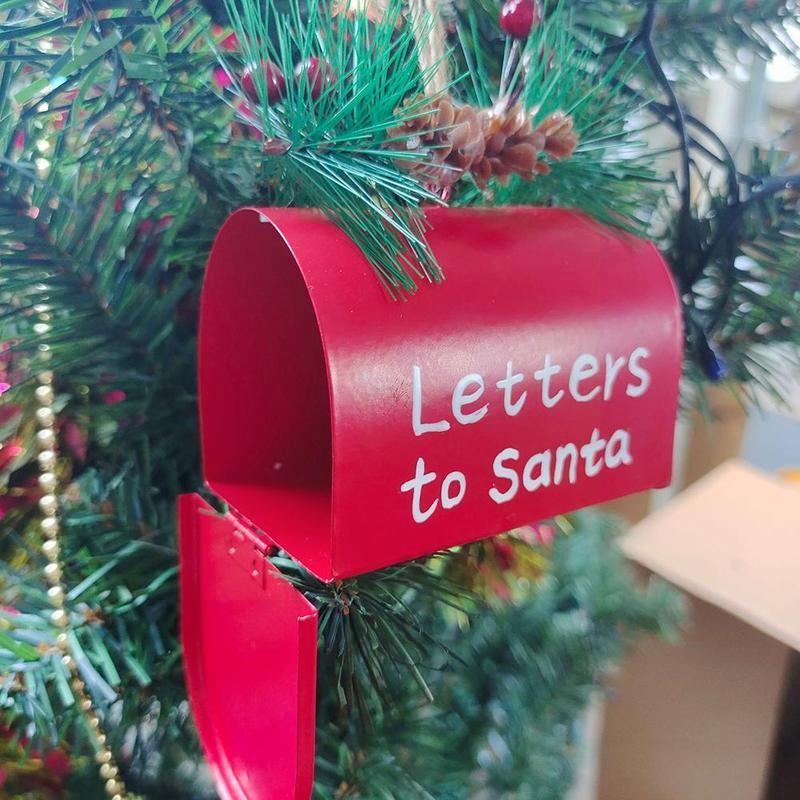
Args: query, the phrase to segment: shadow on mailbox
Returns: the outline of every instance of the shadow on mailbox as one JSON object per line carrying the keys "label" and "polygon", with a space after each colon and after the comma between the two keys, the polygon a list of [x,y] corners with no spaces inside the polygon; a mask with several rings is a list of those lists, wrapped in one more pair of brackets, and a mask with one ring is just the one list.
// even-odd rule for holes
{"label": "shadow on mailbox", "polygon": [[181,498],[181,539],[183,636],[190,693],[200,732],[223,798],[309,798],[313,776],[316,617],[314,608],[270,567],[265,548],[278,545],[325,582],[348,577],[459,545],[546,517],[669,483],[682,347],[679,303],[668,269],[653,245],[609,230],[582,216],[559,209],[430,210],[429,241],[447,276],[441,287],[424,286],[407,303],[388,300],[362,254],[341,231],[317,212],[292,209],[243,209],[230,216],[216,239],[208,265],[201,306],[199,357],[200,407],[204,473],[209,487],[230,506],[229,515],[216,515],[197,495]]}

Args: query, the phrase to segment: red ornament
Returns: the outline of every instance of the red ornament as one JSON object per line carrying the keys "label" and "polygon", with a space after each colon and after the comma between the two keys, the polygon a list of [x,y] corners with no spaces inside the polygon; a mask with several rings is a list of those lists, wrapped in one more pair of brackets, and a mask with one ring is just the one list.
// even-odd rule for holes
{"label": "red ornament", "polygon": [[231,33],[220,42],[220,46],[225,50],[230,51],[239,50],[239,42],[236,33]]}
{"label": "red ornament", "polygon": [[44,758],[44,765],[48,773],[53,777],[60,780],[66,779],[70,774],[72,770],[72,766],[69,757],[63,750],[57,748],[47,752]]}
{"label": "red ornament", "polygon": [[14,462],[24,451],[18,439],[12,439],[4,443],[0,443],[0,473],[11,466]]}
{"label": "red ornament", "polygon": [[67,455],[81,463],[86,462],[88,447],[88,438],[86,432],[72,419],[67,419],[62,424],[60,430],[60,440],[61,446]]}
{"label": "red ornament", "polygon": [[327,88],[335,83],[335,76],[331,65],[323,59],[316,57],[311,57],[308,60],[297,65],[295,69],[295,75],[298,79],[304,74],[306,75],[310,86],[311,98],[314,100],[318,99]]}
{"label": "red ornament", "polygon": [[232,85],[233,81],[227,70],[221,66],[216,66],[213,71],[213,79],[218,88],[223,89],[227,88]]}
{"label": "red ornament", "polygon": [[442,286],[426,285],[406,304],[387,299],[361,250],[319,211],[247,208],[231,215],[216,238],[205,275],[199,328],[199,388],[203,470],[206,483],[232,510],[220,515],[197,495],[182,496],[180,510],[181,610],[184,651],[192,709],[222,797],[255,800],[310,797],[313,773],[317,616],[304,596],[279,576],[267,553],[278,545],[325,582],[335,581],[490,536],[581,507],[669,483],[683,341],[680,303],[667,266],[653,245],[607,229],[578,214],[555,208],[431,209],[429,242],[448,279]]}
{"label": "red ornament", "polygon": [[[538,520],[669,482],[682,343],[680,310],[668,269],[653,245],[611,232],[587,218],[561,209],[492,209],[488,211],[431,209],[429,241],[448,278],[441,287],[423,287],[408,303],[386,301],[365,257],[340,229],[314,212],[282,209],[243,210],[233,215],[217,236],[206,273],[201,306],[199,360],[201,425],[205,478],[212,489],[322,580],[341,579],[493,535]],[[637,272],[635,296],[631,297],[630,270]],[[381,535],[374,532],[379,508]]]}
{"label": "red ornament", "polygon": [[124,401],[127,396],[125,391],[120,389],[114,389],[108,391],[103,394],[103,402],[107,405],[115,405]]}
{"label": "red ornament", "polygon": [[[263,60],[261,64],[264,74],[267,90],[267,98],[270,105],[278,102],[284,97],[286,85],[285,77],[277,65],[269,60]],[[242,88],[251,100],[258,100],[258,94],[255,80],[253,74],[256,68],[252,64],[244,70],[242,77]]]}
{"label": "red ornament", "polygon": [[500,18],[500,24],[504,31],[510,36],[517,39],[524,39],[528,37],[533,27],[538,25],[542,19],[542,8],[540,0],[506,0],[501,7]]}
{"label": "red ornament", "polygon": [[230,33],[224,36],[226,28],[218,24],[214,24],[212,27],[212,34],[216,37],[222,37],[218,43],[221,48],[228,51],[239,50],[239,44],[238,39],[235,33]]}

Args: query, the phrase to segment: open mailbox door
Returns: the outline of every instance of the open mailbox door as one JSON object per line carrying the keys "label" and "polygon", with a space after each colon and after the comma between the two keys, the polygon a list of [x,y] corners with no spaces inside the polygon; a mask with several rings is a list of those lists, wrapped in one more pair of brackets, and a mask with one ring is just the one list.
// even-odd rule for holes
{"label": "open mailbox door", "polygon": [[201,739],[222,800],[307,800],[312,791],[315,724],[317,610],[270,565],[263,541],[231,517],[219,515],[197,495],[185,495],[180,499],[181,631],[189,697]]}
{"label": "open mailbox door", "polygon": [[[221,229],[211,254],[203,290],[199,352],[200,408],[204,472],[209,488],[230,505],[231,515],[215,515],[197,499],[183,500],[181,550],[185,654],[195,712],[204,744],[227,798],[309,798],[313,756],[314,610],[265,562],[270,592],[257,591],[238,553],[220,542],[238,529],[257,550],[277,544],[323,581],[342,579],[506,531],[519,525],[669,483],[682,351],[682,326],[678,299],[669,271],[653,245],[605,228],[583,216],[558,209],[431,210],[429,241],[447,277],[440,287],[425,286],[408,302],[389,301],[357,247],[319,212],[253,208],[236,211]],[[222,734],[232,706],[214,708],[214,684],[225,678],[227,692],[240,692],[247,712],[237,725],[268,725],[301,753],[295,766],[265,745],[258,754],[263,781],[248,766],[255,734]],[[250,623],[231,633],[227,675],[193,639],[208,632],[208,615],[227,619],[237,606]],[[267,761],[295,776],[286,783],[268,778]],[[268,638],[258,624],[275,625],[278,613],[286,616]],[[254,681],[270,685],[270,693],[256,693]]]}

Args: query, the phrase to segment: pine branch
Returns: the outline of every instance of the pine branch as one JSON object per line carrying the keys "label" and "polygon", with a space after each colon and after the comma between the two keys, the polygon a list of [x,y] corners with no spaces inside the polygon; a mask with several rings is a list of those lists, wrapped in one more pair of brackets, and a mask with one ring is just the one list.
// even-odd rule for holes
{"label": "pine branch", "polygon": [[655,49],[653,39],[653,31],[658,0],[648,0],[642,25],[634,40],[643,50],[646,62],[656,81],[666,95],[679,139],[679,150],[681,177],[679,185],[681,200],[678,237],[676,243],[678,257],[682,259],[690,243],[687,239],[691,222],[691,164],[689,141],[683,109],[662,67]]}
{"label": "pine branch", "polygon": [[[644,234],[664,192],[653,168],[654,154],[643,139],[644,125],[629,125],[632,116],[648,107],[648,100],[640,96],[632,97],[623,88],[638,75],[638,63],[621,53],[601,72],[596,69],[596,55],[575,39],[573,15],[562,2],[551,12],[528,42],[518,62],[525,65],[517,79],[520,83],[520,96],[539,120],[556,111],[572,115],[579,144],[569,159],[548,161],[549,173],[528,182],[513,178],[508,187],[494,187],[490,203],[506,204],[556,205],[581,209],[603,222]],[[486,57],[469,56],[471,85],[484,88],[491,83]],[[487,199],[474,190],[459,197],[457,202],[485,204]],[[477,48],[474,36],[462,38],[465,48]]]}
{"label": "pine branch", "polygon": [[410,681],[392,688],[396,703],[375,727],[364,733],[349,725],[322,727],[318,743],[316,798],[360,798],[387,797],[434,797],[438,800],[465,800],[481,793],[488,797],[561,797],[571,782],[575,751],[572,742],[576,714],[603,679],[606,667],[615,661],[633,636],[645,631],[673,635],[684,614],[682,600],[662,583],[654,581],[640,594],[621,563],[609,522],[587,514],[562,521],[562,533],[542,553],[550,565],[546,577],[523,600],[494,607],[473,606],[466,619],[434,607],[426,625],[455,655],[439,668],[423,671],[435,697],[432,705]]}
{"label": "pine branch", "polygon": [[800,209],[798,202],[800,175],[774,175],[787,165],[778,153],[756,154],[753,158],[754,170],[746,182],[747,194],[731,199],[727,194],[712,196],[707,225],[697,232],[702,248],[698,268],[691,281],[693,317],[702,335],[715,342],[725,356],[731,376],[740,381],[751,382],[779,399],[787,390],[780,370],[763,348],[766,343],[789,345],[782,358],[796,358],[800,347],[798,296],[800,292],[796,268],[796,248],[800,232]]}
{"label": "pine branch", "polygon": [[[756,233],[745,222],[755,206],[762,206],[776,194],[788,194],[791,210],[795,206],[790,194],[797,184],[796,175],[770,177],[765,181],[759,175],[748,175],[739,171],[729,150],[716,134],[700,121],[685,112],[665,73],[655,46],[657,1],[648,0],[644,17],[637,32],[623,42],[625,49],[643,50],[648,68],[666,96],[667,103],[651,103],[648,108],[662,122],[673,128],[679,139],[680,178],[678,184],[680,200],[670,232],[669,253],[684,302],[687,344],[702,374],[717,381],[725,371],[723,357],[713,348],[721,345],[718,329],[737,314],[738,305],[731,298],[739,296],[751,276],[740,271],[737,261],[748,248],[748,239],[771,234],[761,229]],[[775,303],[756,301],[765,316],[756,315],[763,329],[769,328],[775,335],[774,341],[797,341],[793,333],[800,319],[792,300],[793,290],[782,277],[781,257],[774,255],[762,265],[772,277],[774,290],[780,299]],[[763,367],[752,368],[753,352],[746,347],[747,337],[740,329],[737,342],[746,349],[734,353],[727,336],[727,357],[732,356],[731,374],[744,381],[751,380],[779,397],[780,388]],[[705,180],[700,198],[694,198],[692,170],[697,171],[696,153],[725,168],[727,179],[724,193],[713,193],[710,180]],[[781,244],[793,235],[785,214],[773,234]],[[615,82],[630,96],[639,97],[641,93],[622,82]],[[707,146],[690,134],[690,128],[707,141]],[[659,4],[669,14],[670,0]],[[604,52],[616,51],[618,46],[613,45]],[[708,209],[700,211],[705,199]]]}
{"label": "pine branch", "polygon": [[[67,600],[73,622],[72,650],[94,702],[106,715],[106,727],[115,746],[141,725],[147,738],[140,746],[152,748],[185,738],[185,714],[180,711],[185,701],[175,603],[177,569],[172,526],[173,508],[171,496],[142,507],[136,492],[151,482],[142,459],[132,458],[126,468],[114,477],[91,471],[84,474],[72,492],[81,496],[64,517],[64,567],[69,588]],[[6,616],[9,641],[32,646],[32,653],[18,654],[0,642],[0,669],[6,677],[5,710],[24,719],[36,742],[45,737],[51,744],[68,737],[76,754],[94,752],[74,702],[55,642],[56,631],[50,621],[50,605],[36,572],[37,558],[33,570],[4,572],[3,604],[16,610]],[[138,746],[124,764],[134,786],[137,782]],[[142,725],[142,715],[149,704],[151,723]],[[153,724],[157,719],[164,723],[156,729]]]}
{"label": "pine branch", "polygon": [[[237,65],[219,54],[231,84],[226,101],[235,107],[241,123],[257,130],[262,140],[263,161],[261,170],[274,181],[294,186],[293,202],[318,206],[351,237],[371,262],[388,292],[396,296],[415,291],[417,278],[431,283],[441,280],[441,271],[425,239],[423,203],[438,203],[438,198],[397,165],[400,154],[380,148],[401,121],[396,112],[408,95],[422,89],[425,77],[417,68],[415,32],[404,21],[401,1],[392,0],[379,21],[371,25],[358,17],[332,16],[329,8],[318,0],[313,0],[303,9],[293,1],[287,14],[280,14],[272,2],[226,0],[227,11],[242,47],[244,65]],[[286,80],[281,98],[270,100],[264,68],[256,65],[271,63]],[[251,70],[258,101],[253,108],[242,85],[242,66]],[[422,100],[404,110],[410,116],[419,111]]]}
{"label": "pine branch", "polygon": [[792,29],[800,19],[800,5],[794,0],[709,0],[700,3],[688,5],[682,0],[660,0],[661,11],[658,21],[658,36],[666,62],[681,68],[682,74],[700,79],[704,74],[703,68],[725,70],[725,61],[743,47],[768,61],[776,52],[800,64],[797,46],[791,39]]}
{"label": "pine branch", "polygon": [[[744,48],[767,60],[777,53],[797,61],[797,47],[791,37],[800,15],[800,5],[794,0],[702,0],[696,3],[687,3],[683,0],[659,0],[657,13],[652,21],[654,35],[658,42],[663,61],[681,80],[703,80],[708,70],[725,71],[726,63]],[[587,36],[598,31],[606,34],[605,53],[617,53],[629,48],[633,40],[640,37],[643,19],[647,18],[649,5],[647,1],[619,3],[608,0],[589,2],[585,0],[571,0],[570,4],[576,11],[576,24]]]}
{"label": "pine branch", "polygon": [[442,568],[456,554],[447,551],[430,560],[403,564],[331,585],[321,583],[290,559],[277,557],[273,562],[304,594],[319,610],[319,630],[321,654],[321,680],[339,711],[357,719],[359,725],[370,728],[375,718],[381,718],[394,701],[389,687],[405,675],[416,682],[429,701],[433,699],[421,671],[425,664],[429,667],[446,659],[449,653],[428,631],[425,619],[431,608],[440,605],[464,608],[475,599],[468,591],[443,577]]}
{"label": "pine branch", "polygon": [[[84,144],[97,147],[115,126],[108,123],[124,124],[113,115],[123,111],[124,123],[135,128],[158,129],[178,160],[185,161],[187,174],[193,177],[206,196],[216,199],[221,195],[229,207],[241,202],[242,195],[224,161],[217,167],[209,152],[219,147],[226,114],[219,115],[218,102],[206,80],[199,84],[193,77],[198,74],[210,76],[214,54],[196,47],[199,38],[208,34],[208,22],[200,10],[185,0],[171,4],[131,0],[127,8],[111,11],[89,4],[76,5],[66,16],[44,6],[37,6],[19,22],[7,25],[23,41],[34,18],[33,28],[61,26],[52,31],[46,50],[27,44],[24,55],[27,68],[35,67],[23,84],[15,89],[14,98],[25,105],[19,116],[23,131],[33,120],[60,114],[68,124],[83,127]],[[83,46],[81,57],[68,58],[75,43]],[[125,147],[126,141],[118,138],[108,145],[116,150]],[[86,134],[94,128],[98,140],[89,142]],[[62,52],[52,63],[55,48]],[[133,41],[137,52],[130,52]]]}

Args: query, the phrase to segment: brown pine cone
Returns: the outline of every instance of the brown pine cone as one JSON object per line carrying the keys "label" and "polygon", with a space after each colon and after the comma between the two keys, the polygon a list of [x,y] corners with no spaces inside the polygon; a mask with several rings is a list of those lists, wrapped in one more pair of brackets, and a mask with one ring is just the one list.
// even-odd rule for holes
{"label": "brown pine cone", "polygon": [[388,146],[392,149],[402,151],[426,151],[428,158],[410,162],[412,172],[427,183],[437,187],[450,187],[482,157],[485,145],[485,129],[488,123],[488,114],[467,104],[455,105],[449,97],[441,97],[433,101],[427,109],[417,113],[402,124],[388,131],[391,140]]}
{"label": "brown pine cone", "polygon": [[449,104],[441,108],[439,116],[439,125],[445,127],[445,134],[450,146],[450,151],[447,157],[447,164],[457,170],[464,172],[470,170],[476,161],[483,157],[486,142],[485,135],[489,120],[487,114],[469,105],[464,105],[456,107]]}
{"label": "brown pine cone", "polygon": [[477,184],[482,188],[486,187],[490,179],[494,178],[503,184],[507,183],[512,174],[517,174],[528,181],[541,171],[542,165],[539,161],[538,155],[545,143],[545,135],[532,129],[530,116],[521,104],[517,104],[508,109],[490,111],[490,123],[486,131],[486,144],[484,156],[473,168],[473,175]]}
{"label": "brown pine cone", "polygon": [[[436,103],[420,106],[418,97],[404,101],[401,112],[396,115],[403,119],[402,123],[387,130],[387,136],[390,140],[388,144],[389,148],[395,150],[418,150],[423,144],[427,144],[433,139],[439,107]],[[413,108],[416,109],[411,116]]]}
{"label": "brown pine cone", "polygon": [[578,135],[573,131],[574,123],[572,117],[564,114],[563,112],[558,111],[552,113],[541,123],[537,126],[536,131],[540,132],[545,139],[543,150],[553,158],[559,160],[570,157],[574,152],[578,143]]}
{"label": "brown pine cone", "polygon": [[533,128],[531,116],[520,103],[508,108],[478,109],[467,104],[456,104],[447,96],[432,101],[427,107],[388,132],[390,140],[387,147],[400,151],[420,152],[420,160],[402,160],[417,177],[436,190],[447,189],[469,170],[479,187],[486,188],[492,177],[505,185],[514,173],[527,180],[548,172],[550,167],[538,157],[543,152],[555,159],[566,158],[573,153],[579,139],[573,130],[572,118],[560,112],[551,113],[538,127]]}

